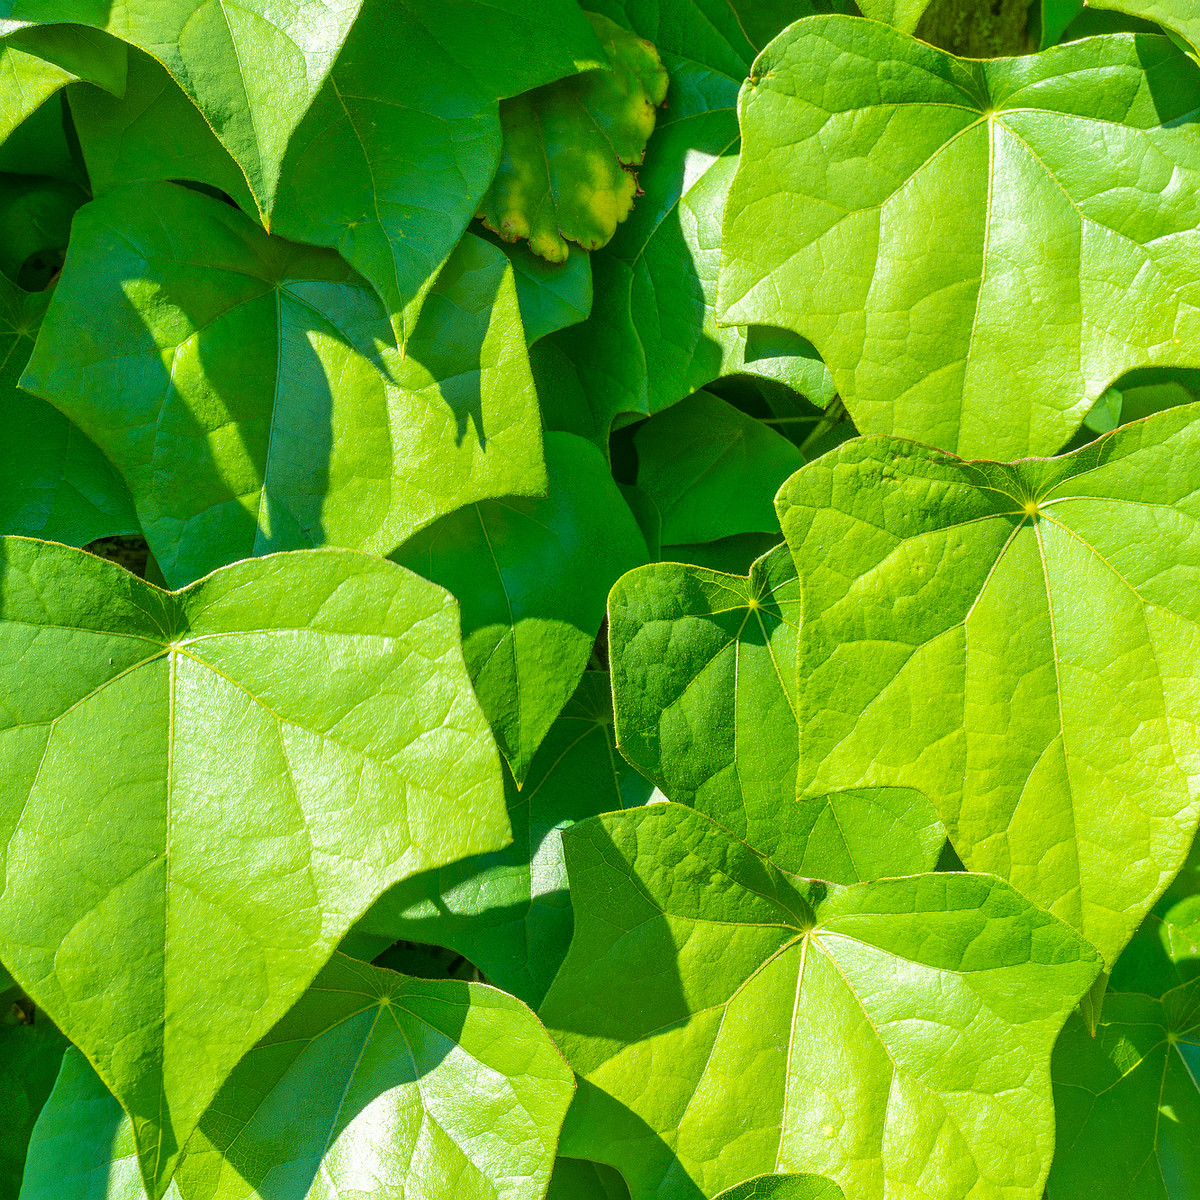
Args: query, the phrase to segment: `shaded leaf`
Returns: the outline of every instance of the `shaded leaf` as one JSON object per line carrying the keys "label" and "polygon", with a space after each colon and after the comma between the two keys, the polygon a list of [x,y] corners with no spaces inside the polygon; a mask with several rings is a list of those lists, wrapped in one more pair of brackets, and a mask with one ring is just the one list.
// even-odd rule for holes
{"label": "shaded leaf", "polygon": [[701,543],[745,532],[775,533],[779,527],[772,500],[781,485],[805,461],[794,445],[778,433],[703,390],[640,425],[634,438],[638,455],[637,484],[655,504],[662,519],[661,538],[667,544]]}
{"label": "shaded leaf", "polygon": [[15,386],[32,350],[49,297],[46,293],[25,293],[4,279],[0,279],[0,438],[0,533],[41,537],[81,547],[99,537],[138,529],[137,519],[126,486],[95,445],[51,405]]}
{"label": "shaded leaf", "polygon": [[779,493],[781,520],[803,584],[800,793],[872,786],[912,786],[933,800],[966,867],[993,872],[1085,934],[1102,951],[1108,968],[1183,861],[1200,818],[1200,803],[1191,782],[1200,767],[1200,600],[1199,473],[1192,447],[1200,441],[1200,409],[1189,405],[1123,428],[1066,457],[1005,464],[963,461],[921,445],[881,437],[851,441],[803,468]]}
{"label": "shaded leaf", "polygon": [[1011,458],[1055,452],[1114,378],[1137,366],[1186,362],[1197,335],[1190,265],[1200,249],[1200,148],[1194,124],[1200,104],[1200,72],[1188,56],[1164,38],[1117,36],[1071,43],[1028,58],[962,61],[885,27],[840,15],[800,21],[759,59],[740,101],[744,152],[725,215],[718,320],[784,326],[811,340],[831,367],[836,387],[860,431],[908,436],[971,457]]}
{"label": "shaded leaf", "polygon": [[559,1158],[556,1163],[546,1200],[629,1200],[629,1192],[618,1172],[602,1164],[577,1159]]}
{"label": "shaded leaf", "polygon": [[341,949],[354,955],[371,956],[395,940],[434,941],[450,947],[479,967],[490,981],[531,1004],[540,1003],[567,951],[573,925],[561,844],[562,830],[592,815],[647,803],[653,786],[619,755],[614,740],[608,678],[604,672],[589,671],[538,751],[521,790],[506,776],[506,794],[513,844],[482,857],[462,861],[403,882],[382,895],[347,935]]}
{"label": "shaded leaf", "polygon": [[1174,989],[1158,1000],[1147,996],[1110,994],[1094,1038],[1076,1015],[1065,1026],[1053,1056],[1054,1095],[1058,1117],[1058,1146],[1048,1188],[1049,1200],[1088,1200],[1101,1195],[1133,1200],[1188,1200],[1200,1191],[1200,1087],[1200,988],[1193,984]]}
{"label": "shaded leaf", "polygon": [[588,71],[509,99],[499,106],[504,145],[497,172],[478,208],[485,225],[508,240],[528,239],[532,252],[552,262],[566,261],[569,239],[590,251],[607,244],[632,207],[637,189],[636,176],[624,168],[641,164],[660,106],[667,94],[668,76],[652,44],[633,35],[603,15],[587,14],[605,55],[607,68]]}
{"label": "shaded leaf", "polygon": [[367,0],[327,83],[292,141],[284,167],[272,229],[295,239],[334,247],[378,289],[401,342],[412,332],[426,292],[466,228],[495,173],[502,147],[498,101],[604,61],[591,27],[573,0],[408,0],[400,7],[387,0]]}
{"label": "shaded leaf", "polygon": [[459,509],[411,539],[392,555],[394,560],[445,587],[457,598],[462,608],[464,654],[477,695],[519,786],[534,754],[581,679],[603,618],[609,589],[624,572],[647,561],[647,552],[640,530],[596,447],[572,435],[551,433],[544,439],[550,491],[544,499],[507,499],[487,501]]}
{"label": "shaded leaf", "polygon": [[385,561],[347,551],[312,551],[238,563],[178,593],[163,592],[102,559],[50,543],[8,538],[0,562],[0,693],[5,697],[0,738],[0,838],[7,886],[0,898],[0,957],[13,976],[88,1057],[133,1119],[143,1175],[154,1197],[163,1195],[183,1144],[231,1069],[307,987],[352,922],[392,882],[442,863],[497,848],[509,839],[497,757],[462,663],[456,605],[444,591]]}
{"label": "shaded leaf", "polygon": [[22,386],[52,401],[96,441],[128,481],[147,540],[167,580],[179,586],[224,563],[250,555],[328,543],[384,553],[442,514],[481,497],[544,489],[536,405],[510,267],[499,250],[468,237],[444,272],[405,358],[387,346],[391,330],[373,293],[334,253],[269,237],[235,208],[179,186],[154,183],[132,186],[86,206],[77,216],[65,270]]}
{"label": "shaded leaf", "polygon": [[1195,53],[1200,53],[1200,13],[1189,0],[1087,0],[1089,6],[1101,10],[1112,10],[1144,19],[1162,27],[1176,34],[1187,42]]}
{"label": "shaded leaf", "polygon": [[728,0],[745,34],[756,50],[762,50],[783,30],[794,22],[816,13],[839,12],[857,16],[860,8],[851,0]]}
{"label": "shaded leaf", "polygon": [[659,557],[662,561],[685,563],[732,575],[749,574],[752,564],[782,542],[782,535],[749,533],[737,535],[711,542],[663,547]]}
{"label": "shaded leaf", "polygon": [[[0,246],[0,270],[8,279],[29,291],[43,291],[61,264],[69,240],[72,218],[87,197],[76,184],[43,176],[0,174],[0,227],[5,231]],[[45,258],[55,264],[53,271],[40,278],[35,257]]]}
{"label": "shaded leaf", "polygon": [[812,1175],[790,1175],[769,1174],[760,1176],[722,1192],[715,1200],[818,1200],[845,1200],[842,1191],[836,1184],[827,1179]]}
{"label": "shaded leaf", "polygon": [[849,791],[796,802],[797,726],[796,644],[800,621],[800,587],[788,549],[781,546],[753,564],[748,578],[670,563],[647,566],[620,579],[610,595],[610,644],[617,737],[622,753],[672,800],[696,808],[788,870],[842,883],[933,870],[945,833],[928,800],[900,790]]}
{"label": "shaded leaf", "polygon": [[925,875],[842,888],[788,877],[702,815],[677,805],[661,804],[596,818],[571,830],[564,838],[577,927],[571,950],[540,1012],[580,1078],[579,1093],[564,1126],[561,1154],[607,1162],[622,1171],[634,1199],[697,1200],[767,1171],[825,1174],[854,1196],[918,1193],[940,1200],[1003,1194],[1021,1200],[1040,1198],[1054,1143],[1049,1063],[1054,1038],[1100,963],[1078,934],[994,878],[974,875]]}

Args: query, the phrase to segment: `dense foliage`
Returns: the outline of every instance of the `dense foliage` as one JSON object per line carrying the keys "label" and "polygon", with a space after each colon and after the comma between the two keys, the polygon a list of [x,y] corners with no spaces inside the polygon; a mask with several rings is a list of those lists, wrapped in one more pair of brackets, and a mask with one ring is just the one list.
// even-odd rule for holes
{"label": "dense foliage", "polygon": [[0,1200],[1200,1200],[1200,461],[1200,7],[1187,0],[798,0],[478,0],[12,0],[0,6],[0,1064]]}

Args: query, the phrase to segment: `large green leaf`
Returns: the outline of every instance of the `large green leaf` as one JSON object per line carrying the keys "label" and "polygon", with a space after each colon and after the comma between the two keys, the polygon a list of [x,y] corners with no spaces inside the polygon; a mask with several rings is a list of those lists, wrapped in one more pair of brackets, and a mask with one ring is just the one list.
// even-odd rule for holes
{"label": "large green leaf", "polygon": [[589,816],[648,803],[654,786],[625,761],[615,747],[608,675],[590,670],[543,743],[520,790],[506,775],[506,794],[513,844],[487,855],[455,863],[398,884],[378,899],[348,934],[341,948],[354,956],[373,957],[399,939],[450,946],[482,970],[488,980],[534,1006],[540,1002],[567,952],[572,930],[572,916],[561,846],[561,830]]}
{"label": "large green leaf", "polygon": [[297,132],[284,164],[272,229],[297,240],[333,246],[378,289],[401,341],[411,333],[426,291],[472,217],[498,166],[502,137],[497,101],[605,61],[591,28],[573,0],[404,0],[367,0],[329,80]]}
{"label": "large green leaf", "polygon": [[244,174],[262,214],[271,213],[284,154],[292,135],[327,77],[363,0],[241,0],[236,6],[220,0],[135,0],[115,5],[109,0],[4,0],[0,5],[0,34],[36,25],[72,22],[107,31],[156,57],[193,101]]}
{"label": "large green leaf", "polygon": [[591,309],[593,298],[591,255],[577,247],[571,249],[565,262],[551,263],[533,253],[527,242],[506,242],[480,224],[474,227],[482,237],[502,249],[512,263],[521,313],[527,340],[530,345],[545,336],[586,319]]}
{"label": "large green leaf", "polygon": [[1162,26],[1183,38],[1196,53],[1200,53],[1200,11],[1191,0],[1088,0],[1088,6],[1100,10],[1111,10],[1132,15]]}
{"label": "large green leaf", "polygon": [[[592,0],[595,7],[656,44],[671,78],[667,108],[659,119],[637,182],[644,192],[608,247],[592,256],[595,298],[591,319],[542,343],[534,356],[548,426],[583,434],[605,447],[615,415],[625,412],[652,415],[722,376],[745,370],[781,376],[789,385],[829,401],[828,374],[814,351],[749,360],[745,330],[717,326],[714,316],[721,216],[734,170],[739,136],[735,108],[737,92],[756,53],[727,4],[713,0]],[[812,9],[796,5],[798,16]]]}
{"label": "large green leaf", "polygon": [[752,564],[748,578],[670,562],[647,566],[620,579],[609,598],[610,642],[617,739],[623,754],[673,801],[693,806],[763,852],[785,870],[842,883],[932,870],[944,841],[944,830],[927,799],[900,790],[847,791],[796,802],[797,733],[795,661],[801,609],[800,586],[787,547],[779,547]]}
{"label": "large green leaf", "polygon": [[536,751],[584,673],[604,616],[609,589],[624,572],[647,562],[645,541],[600,452],[592,444],[567,433],[550,433],[545,437],[545,454],[550,483],[546,498],[493,500],[463,507],[418,534],[393,554],[394,560],[447,588],[462,606],[464,653],[477,695],[519,787]]}
{"label": "large green leaf", "polygon": [[602,1164],[577,1159],[559,1158],[556,1162],[546,1200],[629,1200],[629,1192],[618,1172]]}
{"label": "large green leaf", "polygon": [[1123,428],[1066,457],[1005,464],[965,461],[917,444],[879,437],[852,441],[803,468],[779,493],[781,518],[803,585],[800,794],[869,786],[912,786],[934,801],[967,868],[994,872],[1084,933],[1111,964],[1186,857],[1200,814],[1193,781],[1200,769],[1200,407],[1192,404]]}
{"label": "large green leaf", "polygon": [[1077,1015],[1067,1023],[1053,1055],[1054,1096],[1058,1118],[1057,1149],[1048,1189],[1049,1200],[1093,1200],[1097,1197],[1119,1197],[1123,1200],[1192,1200],[1200,1189],[1200,984],[1177,987],[1159,999],[1141,995],[1110,995],[1094,1038]]}
{"label": "large green leaf", "polygon": [[54,1025],[4,973],[0,971],[0,1094],[5,1098],[5,1120],[0,1129],[0,1198],[15,1200],[20,1191],[28,1145],[37,1118],[51,1093],[67,1042]]}
{"label": "large green leaf", "polygon": [[715,1200],[789,1200],[845,1200],[840,1188],[830,1180],[815,1175],[775,1174],[765,1174],[737,1185],[721,1193]]}
{"label": "large green leaf", "polygon": [[865,17],[890,25],[906,34],[913,34],[925,11],[930,6],[930,0],[859,0],[858,6]]}
{"label": "large green leaf", "polygon": [[92,1062],[133,1119],[143,1174],[155,1198],[163,1193],[183,1145],[230,1070],[308,986],[349,926],[384,889],[404,877],[508,842],[498,759],[462,663],[456,604],[443,590],[383,560],[348,551],[321,550],[246,561],[218,572],[182,592],[166,593],[98,558],[54,544],[9,537],[0,562],[0,855],[6,861],[0,905],[0,962]]}
{"label": "large green leaf", "polygon": [[481,497],[544,491],[537,408],[510,267],[500,251],[468,237],[444,271],[405,357],[387,346],[391,330],[374,294],[335,253],[270,237],[235,208],[177,185],[152,183],[127,187],[83,208],[76,218],[67,263],[22,386],[52,401],[95,440],[128,481],[148,541],[167,581],[180,587],[217,566],[248,555],[328,543],[384,553],[442,514]]}
{"label": "large green leaf", "polygon": [[600,14],[587,14],[606,57],[606,69],[590,70],[508,100],[499,106],[504,145],[497,172],[481,202],[478,213],[488,227],[508,240],[528,239],[532,251],[551,262],[564,262],[569,252],[568,240],[592,251],[608,243],[631,210],[637,190],[636,176],[625,168],[642,164],[647,142],[654,129],[658,107],[667,95],[668,76],[653,45]]}
{"label": "large green leaf", "polygon": [[967,456],[1001,458],[1054,453],[1111,381],[1137,365],[1193,363],[1200,319],[1192,262],[1200,252],[1200,146],[1194,124],[1200,104],[1200,69],[1165,37],[1120,35],[1067,44],[1029,58],[962,61],[883,26],[840,15],[800,21],[761,56],[739,102],[744,151],[725,214],[718,319],[785,326],[811,340],[827,363],[859,431],[912,437]]}
{"label": "large green leaf", "polygon": [[49,298],[46,293],[27,293],[0,277],[0,533],[42,537],[79,546],[104,536],[135,531],[139,527],[126,486],[96,446],[51,405],[17,388],[16,383],[27,362]]}
{"label": "large green leaf", "polygon": [[[192,1139],[170,1192],[188,1200],[300,1200],[368,1194],[374,1200],[449,1200],[451,1196],[541,1200],[550,1175],[558,1131],[574,1088],[571,1073],[537,1020],[520,1002],[484,985],[410,978],[336,955],[292,1010],[240,1063]],[[144,1195],[137,1178],[130,1124],[89,1067],[72,1051],[37,1131],[24,1200],[133,1200]]]}
{"label": "large green leaf", "polygon": [[805,461],[798,449],[778,432],[715,396],[702,390],[641,425],[634,436],[638,459],[637,484],[655,504],[661,517],[661,540],[668,544],[702,543],[745,532],[776,533],[779,527],[772,500],[781,485]]}
{"label": "large green leaf", "polygon": [[921,1195],[929,1200],[1039,1199],[1055,1141],[1049,1062],[1055,1036],[1100,963],[1078,934],[995,878],[963,874],[923,875],[843,888],[789,877],[700,814],[677,805],[652,805],[582,823],[564,837],[576,924],[571,950],[540,1012],[580,1078],[579,1093],[564,1126],[561,1153],[609,1163],[622,1171],[635,1200],[697,1200],[767,1171],[825,1174],[854,1197]]}

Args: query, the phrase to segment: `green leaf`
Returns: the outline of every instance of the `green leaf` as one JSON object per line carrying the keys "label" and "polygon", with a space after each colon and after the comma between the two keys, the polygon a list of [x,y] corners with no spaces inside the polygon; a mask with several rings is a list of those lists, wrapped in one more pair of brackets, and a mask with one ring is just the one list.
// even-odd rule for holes
{"label": "green leaf", "polygon": [[99,197],[129,183],[159,180],[187,180],[206,184],[228,194],[251,217],[256,216],[255,203],[241,170],[225,150],[197,108],[157,60],[135,50],[129,54],[127,87],[117,96],[92,87],[77,87],[69,92],[70,109],[77,128],[93,194]]}
{"label": "green leaf", "polygon": [[438,516],[478,498],[544,490],[537,408],[510,267],[499,250],[467,237],[439,280],[405,358],[387,345],[392,333],[374,294],[334,253],[270,237],[236,209],[183,187],[152,182],[127,188],[84,207],[76,219],[64,274],[22,385],[54,403],[96,442],[128,481],[145,534],[166,579],[177,587],[239,557],[326,543],[385,553]]}
{"label": "green leaf", "polygon": [[0,440],[0,534],[32,535],[82,547],[100,537],[135,531],[139,527],[131,499],[122,480],[94,444],[51,405],[17,388],[16,384],[32,350],[49,297],[47,293],[25,293],[5,279],[0,279],[0,427],[5,431]]}
{"label": "green leaf", "polygon": [[105,30],[154,56],[185,91],[242,170],[262,215],[271,213],[281,166],[290,139],[328,75],[363,0],[241,0],[236,6],[213,0],[135,0],[115,6],[108,0],[7,0],[0,7],[0,34],[35,25],[74,22]]}
{"label": "green leaf", "polygon": [[931,0],[858,0],[858,6],[865,17],[890,25],[905,34],[913,34]]}
{"label": "green leaf", "polygon": [[1055,1142],[1049,1064],[1053,1042],[1075,1002],[1096,974],[1099,960],[1078,934],[991,876],[926,875],[841,887],[790,878],[700,814],[677,805],[658,804],[582,823],[564,837],[577,928],[570,952],[540,1012],[581,1081],[564,1129],[560,1153],[610,1163],[623,1173],[634,1199],[696,1200],[768,1171],[824,1174],[854,1196],[923,1195],[932,1200],[1001,1195],[1020,1200],[1039,1198]]}
{"label": "green leaf", "polygon": [[762,50],[784,29],[795,21],[817,13],[840,12],[850,15],[858,15],[859,7],[851,0],[729,0],[730,6],[734,11],[745,34],[756,50]]}
{"label": "green leaf", "polygon": [[[41,176],[0,174],[0,229],[4,229],[4,238],[0,245],[0,271],[10,280],[31,291],[43,290],[62,263],[62,256],[68,244],[72,220],[76,211],[88,198],[77,184]],[[40,260],[55,263],[52,271],[47,271]]]}
{"label": "green leaf", "polygon": [[604,1165],[577,1159],[559,1158],[556,1162],[546,1200],[629,1200],[629,1192],[618,1172]]}
{"label": "green leaf", "polygon": [[295,239],[334,247],[379,290],[401,342],[411,333],[426,292],[466,228],[495,173],[502,142],[497,101],[603,62],[602,50],[574,0],[408,0],[400,7],[388,0],[368,0],[329,79],[294,138],[284,165],[272,229]]}
{"label": "green leaf", "polygon": [[668,544],[702,543],[744,532],[775,533],[779,527],[772,500],[781,485],[805,461],[794,445],[774,430],[703,390],[645,422],[634,436],[638,457],[637,484],[657,506],[662,520],[661,539]]}
{"label": "green leaf", "polygon": [[410,874],[505,844],[509,837],[497,756],[461,659],[456,604],[443,590],[385,561],[348,551],[312,551],[238,563],[181,592],[165,593],[101,559],[51,543],[9,538],[0,563],[0,693],[5,697],[0,744],[0,846],[7,886],[0,898],[0,961],[87,1057],[133,1118],[143,1175],[154,1198],[163,1195],[183,1144],[231,1069],[307,987],[350,925],[385,888]]}
{"label": "green leaf", "polygon": [[1101,10],[1112,10],[1141,18],[1161,26],[1184,39],[1195,53],[1200,53],[1200,14],[1191,0],[1087,0],[1088,6]]}
{"label": "green leaf", "polygon": [[66,1039],[24,993],[0,972],[0,1093],[5,1099],[5,1122],[0,1128],[0,1195],[14,1199],[20,1191],[29,1140],[38,1116],[51,1093],[67,1043]]}
{"label": "green leaf", "polygon": [[1194,136],[1200,73],[1188,56],[1161,37],[1117,36],[1062,45],[1035,57],[962,61],[886,27],[831,15],[795,24],[761,56],[739,102],[744,149],[725,215],[718,320],[784,326],[809,339],[829,364],[839,393],[862,433],[896,433],[971,457],[1012,458],[1058,450],[1112,380],[1136,366],[1183,362],[1200,329],[1191,301],[1192,263],[1200,247],[1200,144]]}
{"label": "green leaf", "polygon": [[1195,525],[1200,483],[1200,406],[1189,405],[1123,428],[1066,457],[1006,464],[965,462],[927,447],[882,437],[851,441],[803,468],[779,493],[781,522],[803,583],[800,794],[873,786],[911,786],[933,800],[966,867],[995,873],[1082,932],[1102,953],[1108,968],[1184,860],[1200,817],[1200,801],[1191,782],[1200,768],[1200,558]]}
{"label": "green leaf", "polygon": [[528,239],[534,253],[552,262],[566,261],[569,239],[590,251],[607,244],[632,208],[637,188],[636,176],[624,168],[641,164],[669,79],[654,47],[601,15],[587,14],[604,52],[608,68],[587,71],[505,101],[499,108],[504,144],[497,173],[478,207],[485,225],[508,240]]}
{"label": "green leaf", "polygon": [[491,982],[532,1005],[540,1003],[567,951],[573,925],[561,845],[561,830],[600,813],[645,804],[654,788],[616,750],[607,673],[589,670],[535,757],[521,789],[506,775],[506,794],[513,844],[483,857],[461,861],[400,883],[381,896],[349,933],[340,949],[356,956],[371,956],[400,939],[447,945],[474,963]]}
{"label": "green leaf", "polygon": [[655,556],[665,562],[679,562],[703,567],[725,574],[748,574],[754,562],[769,552],[782,542],[782,535],[751,533],[736,535],[713,542],[662,547],[661,555]]}
{"label": "green leaf", "polygon": [[647,566],[620,579],[610,595],[610,644],[617,737],[622,753],[672,800],[695,807],[790,871],[842,883],[933,870],[945,833],[928,800],[904,791],[849,791],[797,802],[796,645],[800,619],[800,587],[787,547],[778,547],[752,565],[748,579],[670,562]]}
{"label": "green leaf", "polygon": [[1062,38],[1068,27],[1083,12],[1085,5],[1084,0],[1036,0],[1030,11],[1030,33],[1034,33],[1033,23],[1035,8],[1037,12],[1037,30],[1038,48],[1044,50],[1055,44]]}
{"label": "green leaf", "polygon": [[840,1188],[828,1179],[812,1175],[795,1175],[765,1174],[722,1192],[715,1200],[799,1200],[845,1200]]}
{"label": "green leaf", "polygon": [[1058,1146],[1048,1188],[1049,1200],[1091,1200],[1100,1195],[1132,1200],[1189,1200],[1200,1192],[1200,1160],[1195,1153],[1200,1133],[1200,989],[1194,984],[1177,988],[1159,999],[1137,995],[1110,995],[1095,1037],[1077,1015],[1067,1023],[1053,1055],[1054,1096],[1058,1115]]}
{"label": "green leaf", "polygon": [[647,562],[645,541],[599,450],[571,434],[550,433],[544,441],[550,493],[544,498],[491,500],[461,508],[412,538],[393,554],[394,560],[448,589],[462,606],[464,654],[477,695],[519,787],[540,744],[583,676],[604,616],[609,589],[624,572]]}

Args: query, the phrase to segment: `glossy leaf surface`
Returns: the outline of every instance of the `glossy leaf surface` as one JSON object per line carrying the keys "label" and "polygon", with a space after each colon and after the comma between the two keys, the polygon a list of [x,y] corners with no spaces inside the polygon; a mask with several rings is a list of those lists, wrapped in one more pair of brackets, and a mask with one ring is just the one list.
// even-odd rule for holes
{"label": "glossy leaf surface", "polygon": [[661,104],[667,93],[668,76],[653,46],[602,15],[587,14],[604,53],[606,69],[591,70],[505,101],[499,108],[504,144],[497,172],[481,202],[479,214],[487,226],[507,240],[527,239],[533,252],[551,262],[566,261],[569,240],[590,251],[607,244],[632,207],[637,189],[636,176],[625,168],[640,165]]}
{"label": "glossy leaf surface", "polygon": [[1078,1016],[1073,1016],[1064,1030],[1053,1056],[1054,1093],[1058,1117],[1058,1148],[1048,1190],[1049,1200],[1082,1200],[1111,1195],[1136,1200],[1186,1200],[1200,1191],[1200,1007],[1200,989],[1194,984],[1178,987],[1157,1000],[1148,996],[1110,994],[1094,1039]]}
{"label": "glossy leaf surface", "polygon": [[329,543],[385,553],[441,514],[485,495],[527,494],[544,488],[537,413],[511,270],[499,250],[468,237],[442,275],[404,359],[387,346],[391,331],[374,294],[334,253],[269,237],[235,208],[182,187],[154,182],[121,190],[80,210],[46,327],[22,385],[56,404],[96,441],[128,481],[148,541],[168,581],[180,586],[238,557]]}
{"label": "glossy leaf surface", "polygon": [[519,786],[542,740],[583,676],[603,618],[608,590],[624,572],[647,561],[645,541],[598,449],[580,438],[561,433],[546,435],[545,451],[550,483],[546,498],[494,500],[464,507],[417,535],[392,555],[396,561],[447,588],[462,606],[465,658],[480,702]]}
{"label": "glossy leaf surface", "polygon": [[162,592],[106,561],[50,543],[9,538],[0,563],[0,693],[5,696],[0,744],[0,842],[7,866],[0,908],[0,959],[35,1001],[84,1052],[133,1118],[143,1174],[154,1196],[164,1191],[184,1142],[237,1060],[284,1014],[320,969],[348,927],[383,890],[407,875],[505,844],[509,835],[497,758],[462,662],[456,605],[444,591],[389,563],[348,551],[317,551],[242,562],[177,593]]}
{"label": "glossy leaf surface", "polygon": [[1200,766],[1200,673],[1198,669],[1200,550],[1196,521],[1200,480],[1192,447],[1200,443],[1200,409],[1188,405],[1125,427],[1066,457],[1012,464],[970,463],[916,444],[881,437],[851,441],[801,470],[779,494],[782,525],[803,582],[800,794],[870,786],[912,786],[933,800],[966,867],[994,872],[1084,933],[1111,964],[1179,868],[1192,841],[1200,811],[1191,781]]}
{"label": "glossy leaf surface", "polygon": [[44,293],[27,293],[0,278],[0,427],[4,432],[0,439],[0,533],[43,537],[79,546],[104,536],[135,531],[139,526],[126,485],[94,444],[51,405],[15,386],[26,364],[50,297]]}
{"label": "glossy leaf surface", "polygon": [[587,20],[573,0],[410,0],[399,6],[386,0],[367,0],[329,79],[295,137],[284,165],[273,230],[296,240],[333,246],[378,289],[400,341],[412,334],[424,296],[473,215],[497,169],[502,140],[497,101],[605,61]]}
{"label": "glossy leaf surface", "polygon": [[654,785],[629,765],[616,748],[607,674],[589,670],[542,745],[520,790],[506,775],[506,796],[514,842],[503,849],[414,877],[385,892],[352,929],[341,949],[356,956],[374,956],[397,939],[448,945],[480,969],[488,980],[532,1005],[540,1003],[567,951],[572,931],[572,915],[561,843],[562,831],[582,819],[648,802]]}
{"label": "glossy leaf surface", "polygon": [[861,433],[896,433],[971,457],[1008,458],[1056,452],[1111,381],[1137,365],[1190,364],[1199,329],[1191,263],[1200,249],[1200,144],[1193,134],[1200,103],[1200,68],[1169,40],[1139,34],[1087,39],[1017,59],[960,60],[887,28],[850,17],[830,16],[799,22],[760,58],[739,102],[744,151],[725,214],[718,320],[785,326],[809,339],[830,365],[837,388]]}
{"label": "glossy leaf surface", "polygon": [[562,1153],[608,1162],[622,1171],[634,1197],[708,1197],[764,1172],[822,1173],[851,1195],[880,1196],[923,1190],[933,1200],[1006,1196],[1039,1200],[1054,1146],[1049,1057],[1057,1032],[1100,964],[1080,936],[994,878],[962,874],[925,875],[841,888],[788,877],[701,815],[678,805],[654,805],[582,824],[564,836],[577,924],[571,950],[540,1012],[580,1078],[579,1093],[564,1126]]}

